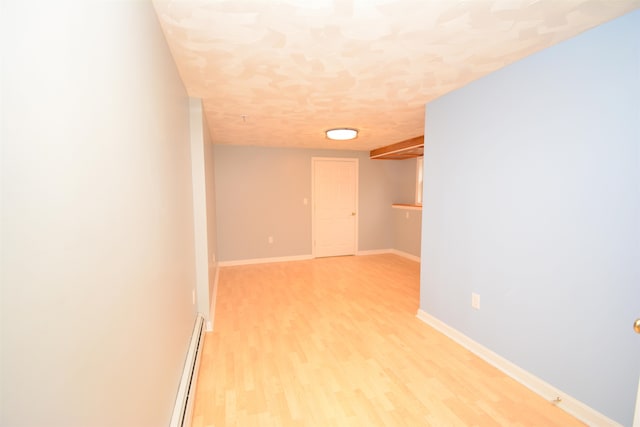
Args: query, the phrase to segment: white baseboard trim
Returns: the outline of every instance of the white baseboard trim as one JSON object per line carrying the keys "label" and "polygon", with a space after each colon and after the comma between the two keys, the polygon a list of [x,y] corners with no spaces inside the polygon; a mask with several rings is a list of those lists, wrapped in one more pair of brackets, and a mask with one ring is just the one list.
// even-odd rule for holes
{"label": "white baseboard trim", "polygon": [[[453,340],[479,357],[539,395],[590,426],[605,427],[622,427],[621,425],[576,399],[561,391],[480,344],[433,316],[422,310],[418,310],[417,318]],[[558,403],[553,402],[557,398],[562,400]]]}
{"label": "white baseboard trim", "polygon": [[[246,259],[242,260],[220,261],[217,264],[217,268],[222,267],[247,265],[268,263],[283,262],[307,260],[316,258],[311,254],[307,255],[288,256],[282,257],[264,258]],[[390,249],[379,249],[373,250],[357,251],[356,256],[362,256],[384,254],[395,254],[420,263],[420,257],[395,249],[388,248]]]}
{"label": "white baseboard trim", "polygon": [[356,255],[359,256],[366,256],[371,255],[386,254],[391,253],[393,249],[377,249],[375,250],[374,250],[357,251]]}
{"label": "white baseboard trim", "polygon": [[222,261],[218,262],[218,266],[222,267],[233,266],[247,265],[268,263],[285,262],[306,260],[313,259],[313,257],[310,253],[309,255],[288,256],[280,257],[265,258],[247,259],[242,260]]}
{"label": "white baseboard trim", "polygon": [[358,251],[356,255],[359,256],[375,255],[382,254],[394,254],[408,259],[413,261],[420,262],[420,257],[410,254],[406,252],[395,249],[390,248],[388,249],[369,250],[363,251]]}
{"label": "white baseboard trim", "polygon": [[392,249],[391,252],[392,253],[397,255],[408,259],[419,263],[422,259],[419,257],[406,252],[395,249]]}

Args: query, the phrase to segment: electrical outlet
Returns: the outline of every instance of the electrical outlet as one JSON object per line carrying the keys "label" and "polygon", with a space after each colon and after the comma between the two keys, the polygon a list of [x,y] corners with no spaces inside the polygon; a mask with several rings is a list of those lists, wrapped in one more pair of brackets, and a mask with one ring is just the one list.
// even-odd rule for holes
{"label": "electrical outlet", "polygon": [[308,199],[306,198],[303,199],[303,204],[306,205],[308,204]]}
{"label": "electrical outlet", "polygon": [[477,294],[476,293],[472,293],[471,306],[476,309],[479,310],[480,308],[480,296]]}
{"label": "electrical outlet", "polygon": [[273,236],[269,236],[268,238],[268,242],[269,244],[273,244],[274,241]]}

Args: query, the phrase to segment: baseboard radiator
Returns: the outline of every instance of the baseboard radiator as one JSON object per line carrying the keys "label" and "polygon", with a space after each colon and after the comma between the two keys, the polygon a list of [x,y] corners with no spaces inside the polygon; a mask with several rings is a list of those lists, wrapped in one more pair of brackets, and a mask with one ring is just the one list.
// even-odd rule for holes
{"label": "baseboard radiator", "polygon": [[203,343],[205,330],[203,317],[198,315],[195,322],[182,376],[180,383],[170,424],[170,427],[190,427],[196,388],[201,350]]}

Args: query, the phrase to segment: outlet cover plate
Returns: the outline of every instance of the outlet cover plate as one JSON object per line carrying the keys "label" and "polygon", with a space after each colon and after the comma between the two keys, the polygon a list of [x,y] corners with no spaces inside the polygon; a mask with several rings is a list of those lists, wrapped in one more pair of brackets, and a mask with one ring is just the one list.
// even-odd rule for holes
{"label": "outlet cover plate", "polygon": [[474,293],[472,293],[471,306],[475,309],[479,310],[480,308],[480,297],[478,294]]}

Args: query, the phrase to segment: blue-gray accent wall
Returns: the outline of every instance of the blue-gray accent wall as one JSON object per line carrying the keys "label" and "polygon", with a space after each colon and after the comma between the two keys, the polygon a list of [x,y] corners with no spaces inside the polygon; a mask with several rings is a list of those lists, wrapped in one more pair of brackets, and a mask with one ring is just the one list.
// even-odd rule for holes
{"label": "blue-gray accent wall", "polygon": [[[424,203],[422,237],[421,309],[519,366],[623,425],[632,423],[640,366],[640,337],[633,333],[632,321],[640,315],[640,11],[636,11],[506,67],[426,105]],[[471,292],[481,295],[481,310],[471,309]]]}
{"label": "blue-gray accent wall", "polygon": [[[402,161],[370,160],[368,152],[222,145],[215,145],[215,187],[218,260],[228,261],[312,255],[312,227],[311,158],[318,157],[355,158],[359,160],[359,210],[358,251],[366,251],[392,249],[394,242],[394,231],[391,204],[401,201],[411,202],[415,186],[415,164]],[[268,243],[267,236],[274,236],[273,244]]]}

